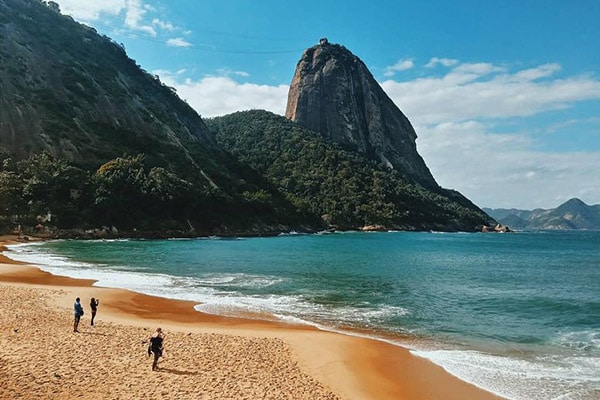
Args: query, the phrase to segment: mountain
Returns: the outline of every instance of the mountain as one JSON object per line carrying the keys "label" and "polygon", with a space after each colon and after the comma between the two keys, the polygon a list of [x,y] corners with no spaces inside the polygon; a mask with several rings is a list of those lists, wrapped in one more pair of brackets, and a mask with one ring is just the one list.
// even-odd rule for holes
{"label": "mountain", "polygon": [[203,121],[191,107],[177,97],[173,89],[162,84],[158,78],[142,70],[133,59],[128,58],[123,47],[107,37],[98,35],[94,29],[78,23],[35,0],[1,0],[0,5],[0,80],[2,87],[0,94],[1,124],[0,143],[16,157],[24,158],[33,153],[47,151],[57,157],[88,165],[98,165],[135,148],[140,152],[147,152],[164,164],[171,164],[177,160],[185,160],[184,164],[195,164],[197,157],[192,152],[201,148],[211,152],[216,146]]}
{"label": "mountain", "polygon": [[[407,222],[398,216],[405,212],[413,217],[419,215],[424,225],[433,229],[432,224],[445,230],[464,229],[476,220],[479,226],[495,222],[460,193],[440,188],[416,148],[416,133],[408,119],[387,95],[377,82],[365,64],[356,56],[343,46],[331,43],[323,37],[320,43],[304,51],[297,65],[289,90],[286,117],[309,130],[318,133],[327,143],[334,143],[344,150],[358,154],[372,162],[371,166],[379,171],[385,171],[386,179],[390,179],[388,172],[394,171],[394,181],[402,194],[398,197],[386,197],[387,204],[392,204],[396,213],[393,218],[387,218],[385,225],[402,226]],[[414,220],[409,223],[415,230],[419,224]],[[445,208],[444,212],[432,211],[436,208]],[[445,212],[454,208],[454,212]],[[468,214],[469,218],[462,218]]]}
{"label": "mountain", "polygon": [[588,205],[579,199],[574,198],[553,209],[517,210],[519,209],[498,209],[484,208],[483,210],[496,219],[503,225],[507,225],[514,229],[523,230],[564,230],[585,229],[596,230],[600,229],[600,205]]}
{"label": "mountain", "polygon": [[[128,57],[123,46],[66,16],[60,14],[56,3],[36,0],[0,0],[0,148],[6,167],[0,166],[1,177],[0,198],[3,212],[11,208],[11,213],[4,216],[4,225],[36,225],[35,215],[51,211],[59,227],[90,227],[106,225],[131,230],[172,228],[193,234],[208,233],[263,232],[296,229],[303,223],[316,229],[322,224],[300,215],[266,179],[222,150],[200,116],[169,87],[143,69]],[[58,178],[47,173],[60,174],[77,168],[77,173],[64,174],[61,191],[29,188],[35,181],[55,185]],[[80,193],[72,200],[69,193]],[[17,216],[32,216],[25,220]],[[72,220],[75,213],[80,220]]]}
{"label": "mountain", "polygon": [[[129,58],[123,46],[62,14],[56,2],[35,0],[0,0],[0,231],[21,227],[54,236],[77,236],[105,234],[139,236],[260,235],[292,230],[313,231],[329,228],[347,228],[472,231],[495,222],[458,192],[439,188],[416,150],[414,129],[376,84],[366,68],[359,68],[364,78],[349,101],[359,108],[360,121],[341,108],[335,109],[350,123],[369,125],[369,131],[339,130],[336,134],[354,138],[346,143],[265,111],[245,112],[205,121],[169,87]],[[332,81],[327,90],[336,90]],[[348,88],[341,78],[336,82]]]}
{"label": "mountain", "polygon": [[218,143],[235,156],[266,177],[276,187],[299,209],[306,214],[319,215],[330,225],[338,229],[378,229],[461,231],[473,231],[494,222],[490,217],[457,192],[443,189],[432,190],[410,181],[395,169],[391,169],[380,163],[369,159],[363,153],[350,150],[326,139],[320,134],[302,127],[283,117],[264,111],[254,110],[206,120],[207,125],[215,131]]}
{"label": "mountain", "polygon": [[408,119],[382,89],[363,62],[343,46],[329,43],[327,39],[321,39],[319,44],[305,50],[297,65],[290,87],[286,112],[286,117],[313,131],[321,133],[325,138],[340,144],[344,148],[356,151],[397,170],[412,182],[418,183],[425,187],[434,188],[438,187],[431,173],[416,149],[416,133]]}

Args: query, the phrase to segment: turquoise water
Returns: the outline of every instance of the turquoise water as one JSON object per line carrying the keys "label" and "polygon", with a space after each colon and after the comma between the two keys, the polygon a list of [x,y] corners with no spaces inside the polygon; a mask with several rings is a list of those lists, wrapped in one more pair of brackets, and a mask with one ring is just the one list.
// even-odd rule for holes
{"label": "turquoise water", "polygon": [[291,235],[269,238],[170,240],[154,241],[60,241],[12,247],[10,257],[41,264],[48,271],[59,274],[98,279],[98,286],[121,287],[160,296],[198,301],[197,310],[218,314],[269,313],[283,320],[312,324],[325,329],[360,332],[410,347],[415,354],[430,359],[461,378],[511,399],[600,399],[600,232],[579,231],[505,234],[456,234],[399,232],[377,233],[347,233],[320,235]]}

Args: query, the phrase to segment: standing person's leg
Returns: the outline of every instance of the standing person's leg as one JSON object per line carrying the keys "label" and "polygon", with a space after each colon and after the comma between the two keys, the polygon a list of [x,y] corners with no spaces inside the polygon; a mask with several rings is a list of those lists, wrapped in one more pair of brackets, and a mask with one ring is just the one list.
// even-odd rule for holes
{"label": "standing person's leg", "polygon": [[78,325],[80,320],[80,316],[75,316],[74,319],[74,328],[73,332],[78,332]]}
{"label": "standing person's leg", "polygon": [[160,355],[160,351],[154,351],[154,359],[152,367],[152,370],[156,370],[157,368],[158,358],[159,360]]}
{"label": "standing person's leg", "polygon": [[95,311],[92,311],[91,316],[91,326],[94,326],[94,320],[96,313]]}

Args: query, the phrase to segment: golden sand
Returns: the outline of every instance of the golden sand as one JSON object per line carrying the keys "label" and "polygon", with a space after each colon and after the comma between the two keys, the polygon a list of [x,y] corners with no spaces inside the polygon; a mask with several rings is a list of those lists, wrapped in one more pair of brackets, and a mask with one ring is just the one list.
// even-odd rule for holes
{"label": "golden sand", "polygon": [[[366,399],[499,399],[493,395],[457,379],[429,361],[413,356],[404,348],[373,340],[273,322],[211,316],[195,311],[192,302],[164,299],[121,290],[94,287],[91,281],[55,276],[0,256],[0,399],[312,399]],[[164,357],[160,359],[158,371],[151,371],[152,359],[147,353],[148,339],[158,325],[166,333]],[[79,326],[80,333],[73,333],[73,304],[75,297],[80,297],[86,312]],[[90,326],[89,301],[93,297],[101,299],[94,327]]]}

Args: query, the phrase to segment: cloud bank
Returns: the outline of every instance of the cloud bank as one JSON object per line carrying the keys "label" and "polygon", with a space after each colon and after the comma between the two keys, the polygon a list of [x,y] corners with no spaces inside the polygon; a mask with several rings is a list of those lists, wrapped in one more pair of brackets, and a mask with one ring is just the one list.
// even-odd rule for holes
{"label": "cloud bank", "polygon": [[223,70],[224,76],[209,76],[196,80],[181,77],[182,74],[172,74],[166,71],[155,71],[154,73],[160,76],[161,81],[167,85],[176,88],[179,97],[187,101],[202,117],[211,117],[223,115],[239,111],[255,109],[264,109],[280,115],[284,115],[286,105],[289,86],[282,84],[277,86],[263,85],[251,83],[238,83],[228,75],[245,77],[249,75],[241,71],[235,71]]}
{"label": "cloud bank", "polygon": [[[382,83],[382,87],[413,123],[419,136],[417,148],[441,186],[457,189],[482,207],[552,208],[573,197],[595,204],[600,202],[600,152],[590,152],[540,151],[534,132],[546,127],[531,128],[527,118],[559,110],[574,109],[578,103],[600,99],[600,81],[589,76],[552,77],[561,70],[559,64],[546,64],[531,68],[509,72],[506,68],[487,64],[463,64],[432,59],[427,65],[453,66],[445,75],[421,78],[406,82],[387,80]],[[520,128],[516,131],[499,130],[497,126],[507,121]],[[548,133],[560,129],[555,126],[547,126]],[[561,128],[576,125],[577,121],[572,120]],[[552,139],[547,135],[541,139],[547,141]],[[600,124],[596,121],[596,130]]]}
{"label": "cloud bank", "polygon": [[460,64],[441,77],[434,76],[406,82],[400,82],[389,80],[382,82],[382,86],[388,94],[404,111],[421,124],[432,124],[450,121],[460,121],[476,118],[505,118],[529,116],[543,112],[567,108],[578,102],[600,98],[600,81],[584,76],[559,79],[543,80],[561,69],[557,64],[548,64],[512,73],[507,72],[504,68],[483,64]]}

